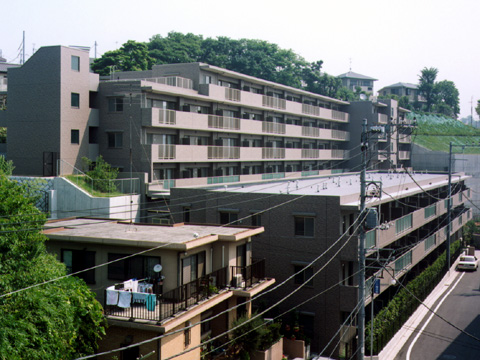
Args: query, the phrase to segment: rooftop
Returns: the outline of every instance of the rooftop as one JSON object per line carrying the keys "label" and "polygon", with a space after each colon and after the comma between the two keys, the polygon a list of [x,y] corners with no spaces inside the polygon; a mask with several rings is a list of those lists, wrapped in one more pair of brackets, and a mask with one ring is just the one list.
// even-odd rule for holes
{"label": "rooftop", "polygon": [[388,86],[386,86],[382,89],[389,88],[397,88],[401,87],[405,88],[418,89],[418,85],[409,83],[407,83],[399,82]]}
{"label": "rooftop", "polygon": [[371,80],[375,81],[379,80],[368,76],[367,76],[357,73],[350,71],[349,72],[342,74],[341,74],[336,77],[341,78],[351,78],[356,79]]}
{"label": "rooftop", "polygon": [[[223,191],[243,193],[276,194],[307,196],[333,196],[340,197],[340,205],[358,207],[360,204],[360,173],[346,175],[321,177],[312,177],[291,181],[286,180],[276,181],[268,184],[264,183],[256,183],[224,186],[215,188],[214,191]],[[393,173],[368,172],[366,176],[366,183],[381,182],[383,193],[381,199],[375,201],[371,200],[370,203],[378,203],[391,201],[392,197],[399,198],[408,196],[448,184],[448,174],[443,174],[413,173],[409,174],[405,172]],[[468,178],[464,174],[457,174],[451,178],[453,183]],[[373,190],[373,186],[367,186],[367,191]]]}
{"label": "rooftop", "polygon": [[67,239],[71,241],[87,242],[120,245],[131,245],[149,247],[164,244],[166,249],[185,250],[199,246],[219,240],[228,241],[235,241],[258,234],[264,231],[263,227],[256,227],[185,224],[181,223],[170,226],[147,224],[132,224],[111,220],[83,218],[75,218],[48,222],[44,228],[44,233],[51,239]]}

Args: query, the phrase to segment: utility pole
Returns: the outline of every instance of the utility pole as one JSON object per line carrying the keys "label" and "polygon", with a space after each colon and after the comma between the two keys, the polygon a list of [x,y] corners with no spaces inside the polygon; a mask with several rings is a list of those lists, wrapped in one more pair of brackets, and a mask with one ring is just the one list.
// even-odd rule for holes
{"label": "utility pole", "polygon": [[[365,346],[365,238],[366,236],[363,224],[363,220],[360,219],[359,234],[359,291],[358,295],[360,303],[358,318],[358,342],[359,349],[358,356],[358,360],[364,360]],[[366,181],[366,163],[368,146],[367,129],[367,119],[363,119],[361,139],[362,163],[362,167],[360,175],[360,217],[364,217],[365,205]]]}

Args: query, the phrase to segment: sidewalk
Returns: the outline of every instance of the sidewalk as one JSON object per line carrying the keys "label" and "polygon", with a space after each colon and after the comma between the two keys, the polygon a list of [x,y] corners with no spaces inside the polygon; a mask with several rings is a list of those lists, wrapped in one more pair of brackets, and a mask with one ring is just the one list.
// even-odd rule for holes
{"label": "sidewalk", "polygon": [[[388,343],[380,353],[378,357],[379,360],[390,360],[394,359],[417,328],[421,322],[430,311],[424,306],[420,305],[417,310],[413,313],[407,321],[402,327]],[[452,265],[450,270],[442,279],[428,297],[424,300],[424,304],[430,308],[432,308],[435,302],[440,298],[459,275],[460,273],[455,270],[458,259]],[[476,251],[477,258],[479,257],[480,251]]]}

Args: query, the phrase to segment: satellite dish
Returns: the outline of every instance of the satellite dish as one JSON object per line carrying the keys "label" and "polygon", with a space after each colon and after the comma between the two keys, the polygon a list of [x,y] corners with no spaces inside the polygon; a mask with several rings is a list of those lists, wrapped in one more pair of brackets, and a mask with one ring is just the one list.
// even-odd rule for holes
{"label": "satellite dish", "polygon": [[363,101],[365,101],[367,98],[368,97],[364,94],[360,94],[360,99]]}
{"label": "satellite dish", "polygon": [[162,268],[162,265],[158,264],[156,264],[153,269],[155,273],[156,272],[161,272]]}

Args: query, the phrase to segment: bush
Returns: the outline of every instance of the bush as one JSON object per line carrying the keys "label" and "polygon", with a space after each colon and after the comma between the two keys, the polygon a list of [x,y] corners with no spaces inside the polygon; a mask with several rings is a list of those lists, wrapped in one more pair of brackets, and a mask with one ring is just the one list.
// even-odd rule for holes
{"label": "bush", "polygon": [[107,193],[118,191],[114,180],[117,178],[119,171],[117,168],[114,168],[104,160],[101,155],[97,157],[95,162],[93,162],[89,159],[84,156],[82,159],[85,165],[88,170],[86,174],[93,179],[93,186],[94,190]]}

